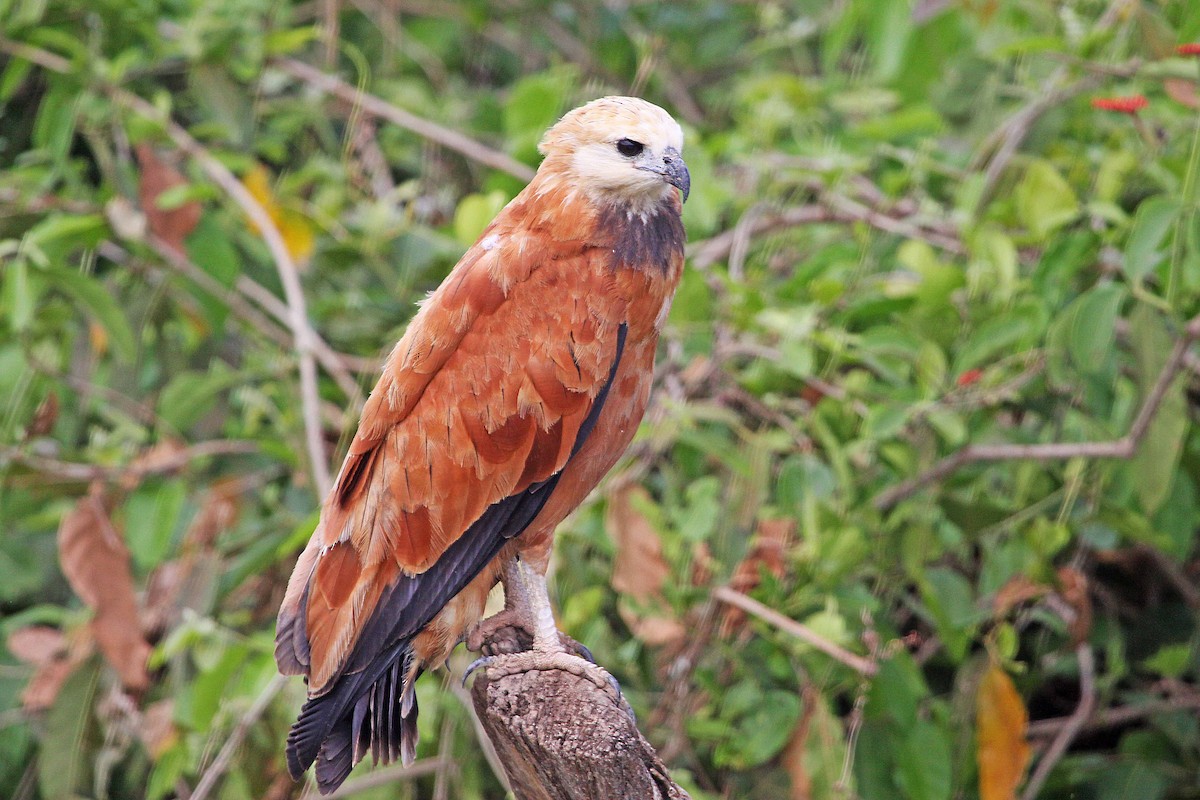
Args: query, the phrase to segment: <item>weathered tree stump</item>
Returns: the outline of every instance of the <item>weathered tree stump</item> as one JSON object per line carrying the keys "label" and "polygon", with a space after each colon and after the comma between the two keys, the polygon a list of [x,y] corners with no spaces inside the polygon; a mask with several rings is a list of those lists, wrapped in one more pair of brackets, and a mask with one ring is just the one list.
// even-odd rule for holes
{"label": "weathered tree stump", "polygon": [[524,672],[493,678],[486,667],[479,669],[472,688],[473,705],[503,765],[517,800],[690,800],[689,795],[673,781],[656,752],[640,733],[624,700],[618,703],[609,691],[582,677],[555,669]]}

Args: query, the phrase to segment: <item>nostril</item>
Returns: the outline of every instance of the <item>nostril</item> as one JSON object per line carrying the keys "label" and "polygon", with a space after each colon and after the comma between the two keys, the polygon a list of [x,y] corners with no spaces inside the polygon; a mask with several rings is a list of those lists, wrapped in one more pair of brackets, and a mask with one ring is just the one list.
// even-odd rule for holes
{"label": "nostril", "polygon": [[667,156],[663,158],[663,163],[668,165],[672,163],[673,163],[673,161],[671,157]]}

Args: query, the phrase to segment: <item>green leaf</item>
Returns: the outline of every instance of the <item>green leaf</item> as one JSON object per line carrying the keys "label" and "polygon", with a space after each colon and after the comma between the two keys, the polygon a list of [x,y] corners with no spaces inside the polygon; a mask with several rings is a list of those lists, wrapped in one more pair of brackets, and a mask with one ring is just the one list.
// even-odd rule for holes
{"label": "green leaf", "polygon": [[29,264],[23,259],[19,258],[11,262],[5,273],[5,302],[8,312],[9,323],[13,331],[22,332],[27,331],[33,320],[37,297],[36,282],[31,281]]}
{"label": "green leaf", "polygon": [[226,367],[223,362],[215,361],[207,374],[191,371],[179,373],[171,380],[159,395],[157,406],[158,414],[178,431],[186,431],[211,409],[218,395],[233,386],[245,381],[245,376]]}
{"label": "green leaf", "polygon": [[97,279],[77,271],[51,268],[43,271],[52,284],[70,295],[96,317],[107,333],[114,351],[125,361],[133,361],[136,355],[137,345],[133,329],[121,308],[113,297]]}
{"label": "green leaf", "polygon": [[0,103],[5,103],[13,97],[17,90],[21,88],[32,67],[32,62],[22,58],[10,57],[8,64],[0,75]]}
{"label": "green leaf", "polygon": [[33,142],[35,146],[46,151],[52,164],[60,165],[64,162],[74,136],[79,98],[77,88],[68,83],[54,83],[42,100],[35,122],[33,132]]}
{"label": "green leaf", "polygon": [[70,798],[78,795],[91,796],[91,775],[96,754],[95,749],[99,743],[97,721],[93,712],[100,672],[99,658],[93,657],[79,667],[64,683],[57,696],[46,720],[45,733],[37,764],[41,796],[48,798]]}
{"label": "green leaf", "polygon": [[1029,164],[1021,181],[1017,186],[1015,196],[1018,214],[1027,229],[1039,240],[1045,239],[1051,233],[1074,219],[1079,211],[1079,201],[1068,183],[1051,163],[1043,160],[1035,160]]}
{"label": "green leaf", "polygon": [[960,374],[967,370],[985,365],[991,361],[1011,354],[1021,342],[1036,335],[1037,331],[1031,330],[1030,321],[1023,316],[1006,315],[995,317],[986,321],[975,330],[955,358],[954,374]]}
{"label": "green leaf", "polygon": [[140,569],[148,570],[163,562],[171,546],[187,494],[186,484],[181,480],[149,480],[132,493],[125,503],[124,512],[126,541],[135,562]]}
{"label": "green leaf", "polygon": [[1066,342],[1069,354],[1078,368],[1085,373],[1100,372],[1111,356],[1115,337],[1115,326],[1121,306],[1126,296],[1126,289],[1118,284],[1105,284],[1096,287],[1075,300],[1063,315],[1067,336]]}
{"label": "green leaf", "polygon": [[1189,643],[1181,643],[1161,646],[1155,654],[1143,661],[1143,666],[1166,678],[1178,679],[1197,662],[1193,656],[1193,646]]}
{"label": "green leaf", "polygon": [[502,190],[494,190],[486,194],[469,194],[460,201],[455,212],[454,223],[455,238],[465,247],[472,245],[491,221],[507,202],[508,198]]}
{"label": "green leaf", "polygon": [[[1180,374],[1170,384],[1131,464],[1139,501],[1146,512],[1152,514],[1161,506],[1169,494],[1189,425],[1186,393],[1187,377]],[[1135,357],[1135,368],[1140,399],[1143,403],[1154,387],[1175,343],[1161,316],[1147,305],[1139,303],[1130,318],[1130,335]]]}
{"label": "green leaf", "polygon": [[922,596],[933,617],[938,633],[942,636],[949,654],[957,661],[964,657],[979,614],[975,609],[972,588],[969,582],[957,572],[947,568],[936,567],[926,571],[926,583],[922,587]]}
{"label": "green leaf", "polygon": [[1181,201],[1171,197],[1160,196],[1152,198],[1142,203],[1138,208],[1126,243],[1122,264],[1125,274],[1133,281],[1140,281],[1154,269],[1166,254],[1158,249],[1181,211]]}
{"label": "green leaf", "polygon": [[919,669],[909,653],[902,651],[880,662],[878,671],[869,688],[866,713],[869,718],[890,720],[901,732],[908,732],[917,722],[919,704],[930,694]]}
{"label": "green leaf", "polygon": [[896,744],[899,751],[897,780],[907,800],[947,800],[951,795],[952,761],[950,745],[945,733],[931,721],[921,721]]}

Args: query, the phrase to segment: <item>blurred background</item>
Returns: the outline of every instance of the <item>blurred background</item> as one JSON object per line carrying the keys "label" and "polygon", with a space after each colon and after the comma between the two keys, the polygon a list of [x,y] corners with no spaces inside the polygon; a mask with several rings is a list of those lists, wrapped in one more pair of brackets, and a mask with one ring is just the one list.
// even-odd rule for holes
{"label": "blurred background", "polygon": [[[689,265],[664,334],[654,401],[632,449],[594,497],[560,528],[553,578],[560,624],[618,677],[651,741],[696,800],[723,798],[1089,798],[1200,799],[1200,483],[1200,214],[1200,16],[1192,0],[882,0],[542,2],[535,0],[0,0],[0,796],[19,798],[295,798],[311,791],[287,778],[282,747],[305,687],[275,677],[271,637],[283,587],[382,358],[428,292],[537,167],[537,139],[565,110],[605,93],[635,93],[666,107],[685,127],[693,187],[686,209]],[[502,799],[458,685],[466,653],[419,683],[423,743],[412,771],[358,769],[340,797]]]}

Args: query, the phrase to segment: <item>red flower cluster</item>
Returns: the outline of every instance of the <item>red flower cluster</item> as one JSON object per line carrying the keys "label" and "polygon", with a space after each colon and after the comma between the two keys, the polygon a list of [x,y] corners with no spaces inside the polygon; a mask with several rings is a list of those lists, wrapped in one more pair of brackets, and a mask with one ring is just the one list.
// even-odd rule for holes
{"label": "red flower cluster", "polygon": [[1148,105],[1148,99],[1143,95],[1096,98],[1091,100],[1092,107],[1099,110],[1111,111],[1128,114],[1135,114]]}
{"label": "red flower cluster", "polygon": [[1177,54],[1185,56],[1200,56],[1200,42],[1196,42],[1194,43],[1187,43],[1177,46]]}
{"label": "red flower cluster", "polygon": [[957,377],[956,384],[959,388],[967,387],[977,382],[982,377],[983,373],[982,369],[975,368],[973,369],[968,369]]}

